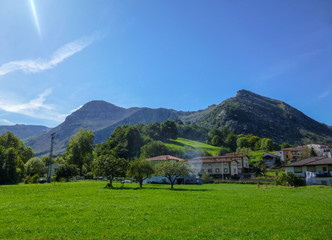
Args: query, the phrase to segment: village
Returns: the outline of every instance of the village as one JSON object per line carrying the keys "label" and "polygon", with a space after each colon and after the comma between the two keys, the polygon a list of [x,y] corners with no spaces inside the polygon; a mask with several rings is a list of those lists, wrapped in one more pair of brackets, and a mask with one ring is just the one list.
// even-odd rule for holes
{"label": "village", "polygon": [[[332,146],[315,144],[310,144],[289,148],[285,148],[276,153],[264,153],[261,157],[262,161],[269,170],[277,165],[279,170],[299,176],[305,180],[306,185],[323,185],[332,186]],[[145,159],[150,162],[155,166],[164,162],[187,162],[193,169],[193,177],[178,177],[177,184],[187,184],[202,183],[194,178],[201,179],[204,175],[212,179],[217,180],[252,181],[256,176],[254,169],[250,165],[249,155],[239,153],[228,153],[221,156],[198,157],[191,159],[183,159],[169,155],[162,155]],[[151,177],[144,182],[149,183],[167,183],[167,178],[159,177]]]}

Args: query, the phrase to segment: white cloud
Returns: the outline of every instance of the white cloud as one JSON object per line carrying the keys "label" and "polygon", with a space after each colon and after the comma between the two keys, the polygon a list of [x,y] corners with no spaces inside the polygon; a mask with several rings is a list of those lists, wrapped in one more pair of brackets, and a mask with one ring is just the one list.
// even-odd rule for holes
{"label": "white cloud", "polygon": [[0,122],[7,125],[13,125],[16,124],[6,119],[0,119]]}
{"label": "white cloud", "polygon": [[67,44],[58,49],[54,52],[52,56],[49,60],[39,59],[29,59],[18,61],[14,61],[6,63],[0,66],[0,76],[3,76],[12,72],[18,71],[22,71],[25,73],[37,73],[49,69],[54,68],[58,64],[65,60],[67,58],[81,51],[92,43],[95,39],[95,37],[91,37],[89,38],[83,38]]}
{"label": "white cloud", "polygon": [[318,99],[322,99],[325,98],[329,96],[331,92],[331,90],[327,90],[325,91],[318,96]]}
{"label": "white cloud", "polygon": [[284,74],[289,71],[290,71],[295,68],[296,68],[304,62],[310,59],[319,53],[321,51],[316,50],[311,52],[298,55],[282,61],[275,65],[270,67],[267,71],[261,74],[260,79],[261,80],[267,80]]}
{"label": "white cloud", "polygon": [[62,122],[66,116],[65,114],[62,114],[55,112],[53,107],[49,105],[45,104],[45,101],[46,97],[52,93],[52,89],[47,89],[36,98],[29,101],[30,102],[24,103],[16,103],[6,100],[0,99],[0,110],[2,110],[6,112],[19,114],[39,119],[51,120],[57,122]]}

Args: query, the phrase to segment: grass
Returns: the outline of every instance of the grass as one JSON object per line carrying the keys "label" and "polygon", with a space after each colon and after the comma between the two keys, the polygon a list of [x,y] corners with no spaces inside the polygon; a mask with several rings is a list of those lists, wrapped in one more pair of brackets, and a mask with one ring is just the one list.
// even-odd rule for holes
{"label": "grass", "polygon": [[212,184],[193,186],[186,185],[176,186],[174,191],[169,190],[169,185],[145,185],[143,189],[137,189],[137,183],[127,184],[125,189],[105,189],[105,182],[86,181],[67,183],[22,185],[10,186],[0,186],[0,239],[328,239],[332,237],[332,188],[320,186],[297,188],[271,186],[259,188],[255,185],[225,184]]}
{"label": "grass", "polygon": [[164,143],[169,147],[182,151],[186,151],[188,148],[193,150],[197,150],[203,152],[205,151],[210,153],[212,156],[216,156],[218,153],[220,147],[217,147],[207,144],[192,140],[182,138],[178,138],[175,140],[169,140],[168,142]]}

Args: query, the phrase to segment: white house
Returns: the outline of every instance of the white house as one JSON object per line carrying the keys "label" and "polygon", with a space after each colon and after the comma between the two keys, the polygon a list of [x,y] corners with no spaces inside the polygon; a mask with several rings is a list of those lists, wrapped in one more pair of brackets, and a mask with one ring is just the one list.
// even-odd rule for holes
{"label": "white house", "polygon": [[306,180],[307,185],[311,185],[315,184],[332,186],[332,158],[326,157],[313,157],[305,159],[285,165],[285,168],[286,172],[290,172],[302,177]]}

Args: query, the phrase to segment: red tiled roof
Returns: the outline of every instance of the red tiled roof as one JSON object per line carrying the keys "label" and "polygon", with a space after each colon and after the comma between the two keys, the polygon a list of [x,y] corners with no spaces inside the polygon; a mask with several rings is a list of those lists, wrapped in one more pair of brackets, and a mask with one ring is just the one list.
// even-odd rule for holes
{"label": "red tiled roof", "polygon": [[247,156],[247,155],[240,153],[227,153],[222,156],[223,157],[243,157]]}
{"label": "red tiled roof", "polygon": [[210,157],[198,157],[191,160],[189,161],[192,163],[210,163],[225,162],[229,162],[236,161],[236,158],[232,158],[228,157],[227,158],[223,156],[217,156],[213,157],[209,156]]}
{"label": "red tiled roof", "polygon": [[154,157],[150,158],[147,158],[146,161],[165,161],[174,160],[182,162],[186,162],[187,160],[179,158],[169,155],[162,155]]}

